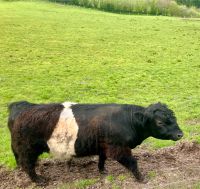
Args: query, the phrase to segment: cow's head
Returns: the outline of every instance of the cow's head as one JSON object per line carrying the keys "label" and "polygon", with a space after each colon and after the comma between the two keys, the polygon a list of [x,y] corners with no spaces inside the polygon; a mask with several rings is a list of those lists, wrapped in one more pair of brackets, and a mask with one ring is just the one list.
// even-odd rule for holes
{"label": "cow's head", "polygon": [[156,138],[161,139],[168,140],[172,140],[176,141],[182,138],[183,137],[183,133],[179,127],[177,123],[176,118],[172,110],[169,109],[165,104],[157,103],[155,104],[153,104],[146,108],[144,119],[145,124],[149,131],[150,135]]}

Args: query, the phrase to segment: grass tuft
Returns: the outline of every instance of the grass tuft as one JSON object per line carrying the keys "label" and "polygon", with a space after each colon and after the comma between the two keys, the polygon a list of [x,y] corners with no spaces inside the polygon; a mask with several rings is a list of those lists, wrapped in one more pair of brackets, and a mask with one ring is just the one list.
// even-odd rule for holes
{"label": "grass tuft", "polygon": [[154,179],[157,175],[155,171],[149,171],[147,175],[148,178],[150,179]]}
{"label": "grass tuft", "polygon": [[118,176],[118,180],[122,182],[126,180],[127,178],[127,176],[122,174]]}
{"label": "grass tuft", "polygon": [[113,181],[114,183],[115,177],[112,175],[108,175],[106,178],[107,181],[112,183]]}

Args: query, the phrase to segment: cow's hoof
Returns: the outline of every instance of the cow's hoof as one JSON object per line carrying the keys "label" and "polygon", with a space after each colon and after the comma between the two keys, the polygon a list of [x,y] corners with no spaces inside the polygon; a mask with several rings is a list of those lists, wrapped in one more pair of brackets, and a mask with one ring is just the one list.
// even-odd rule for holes
{"label": "cow's hoof", "polygon": [[145,178],[137,181],[143,184],[147,184],[148,182],[149,181]]}
{"label": "cow's hoof", "polygon": [[32,181],[40,185],[42,185],[46,183],[47,183],[48,179],[42,176],[37,176],[33,178],[32,177]]}
{"label": "cow's hoof", "polygon": [[137,178],[137,181],[143,184],[149,183],[148,182],[148,181],[146,177],[142,175],[141,174],[139,178]]}
{"label": "cow's hoof", "polygon": [[141,183],[147,183],[148,182],[145,176],[143,176],[138,170],[134,175],[137,181]]}

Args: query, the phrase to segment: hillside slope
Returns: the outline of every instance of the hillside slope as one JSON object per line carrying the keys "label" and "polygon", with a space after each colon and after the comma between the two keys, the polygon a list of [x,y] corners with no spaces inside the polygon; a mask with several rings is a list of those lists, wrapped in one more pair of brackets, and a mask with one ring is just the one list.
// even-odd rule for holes
{"label": "hillside slope", "polygon": [[[97,103],[128,103],[146,105],[159,101],[166,103],[175,111],[181,127],[185,133],[184,139],[200,141],[200,120],[199,116],[200,108],[200,62],[199,43],[200,35],[200,24],[199,20],[164,17],[121,15],[108,13],[87,9],[44,2],[0,2],[0,127],[0,164],[15,166],[12,154],[10,150],[10,136],[6,125],[7,117],[7,104],[13,101],[22,100],[28,100],[34,102],[46,102],[69,101]],[[150,139],[144,144],[155,148],[174,144],[173,142]]]}

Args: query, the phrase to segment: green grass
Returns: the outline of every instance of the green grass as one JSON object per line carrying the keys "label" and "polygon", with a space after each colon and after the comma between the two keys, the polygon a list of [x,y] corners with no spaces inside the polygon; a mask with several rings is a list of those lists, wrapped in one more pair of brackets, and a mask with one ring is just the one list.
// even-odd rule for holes
{"label": "green grass", "polygon": [[122,182],[126,180],[127,176],[122,174],[121,173],[118,177],[118,180]]}
{"label": "green grass", "polygon": [[148,179],[154,179],[157,175],[155,171],[149,171],[147,175]]}
{"label": "green grass", "polygon": [[194,189],[200,189],[200,182],[198,182],[194,187]]}
{"label": "green grass", "polygon": [[[10,137],[7,127],[7,104],[14,101],[27,100],[37,103],[72,101],[84,103],[124,103],[144,105],[160,101],[168,104],[175,112],[181,127],[185,133],[184,140],[200,140],[200,123],[190,126],[186,120],[199,119],[200,105],[200,55],[199,51],[200,27],[200,22],[196,20],[189,20],[177,18],[145,16],[122,15],[103,12],[71,6],[66,6],[45,2],[0,2],[0,163],[13,168],[15,164],[10,148]],[[174,144],[174,142],[150,139],[145,143],[156,148]]]}
{"label": "green grass", "polygon": [[113,181],[114,183],[115,177],[112,175],[108,175],[106,178],[107,181],[112,183]]}

